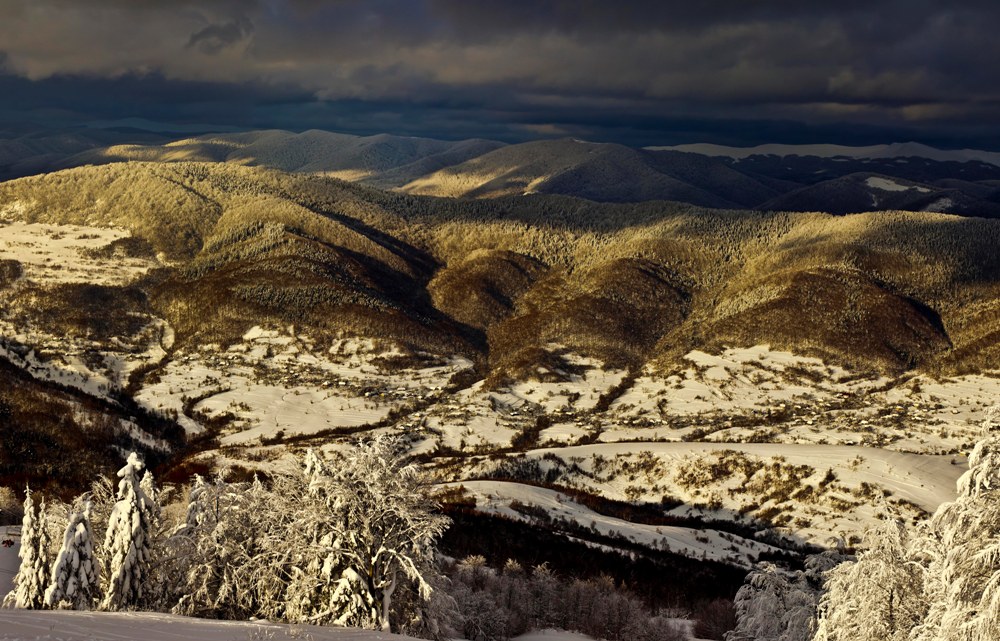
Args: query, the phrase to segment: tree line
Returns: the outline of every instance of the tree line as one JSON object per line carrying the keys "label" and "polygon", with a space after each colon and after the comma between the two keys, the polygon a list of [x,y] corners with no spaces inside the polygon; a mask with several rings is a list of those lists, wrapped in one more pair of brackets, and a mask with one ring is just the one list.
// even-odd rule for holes
{"label": "tree line", "polygon": [[181,522],[173,522],[163,513],[168,492],[159,490],[135,453],[118,472],[117,488],[100,481],[68,510],[62,544],[53,556],[48,526],[51,508],[28,492],[24,504],[19,569],[5,607],[161,611],[228,619],[264,618],[298,623],[335,624],[440,636],[440,621],[432,609],[441,598],[434,586],[442,584],[434,559],[436,541],[449,522],[436,512],[416,467],[404,463],[393,440],[379,437],[344,453],[334,462],[309,451],[298,473],[273,475],[269,482],[230,483],[196,477]]}

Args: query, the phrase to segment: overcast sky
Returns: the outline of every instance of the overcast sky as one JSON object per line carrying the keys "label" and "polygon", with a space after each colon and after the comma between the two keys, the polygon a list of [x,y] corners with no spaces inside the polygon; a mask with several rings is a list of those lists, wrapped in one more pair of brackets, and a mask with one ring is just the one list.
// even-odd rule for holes
{"label": "overcast sky", "polygon": [[567,135],[639,145],[700,141],[740,144],[819,141],[852,144],[915,139],[943,146],[1000,147],[1000,3],[993,0],[839,0],[831,3],[794,0],[223,0],[0,0],[0,119],[6,123],[66,124],[131,117],[209,127],[323,129],[367,133],[384,132],[454,138],[477,136],[509,140]]}

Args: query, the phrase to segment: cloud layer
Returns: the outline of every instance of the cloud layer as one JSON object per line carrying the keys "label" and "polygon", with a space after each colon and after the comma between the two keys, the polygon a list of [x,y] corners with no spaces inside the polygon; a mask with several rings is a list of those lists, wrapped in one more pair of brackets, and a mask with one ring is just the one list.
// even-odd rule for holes
{"label": "cloud layer", "polygon": [[[850,123],[940,136],[993,137],[1000,128],[1000,57],[1000,9],[994,1],[873,0],[832,2],[709,0],[704,2],[572,0],[115,0],[0,0],[0,62],[9,78],[29,79],[37,92],[69,76],[91,81],[93,92],[119,83],[156,86],[177,109],[176,117],[197,118],[198,91],[234,94],[232,108],[251,125],[300,119],[312,126],[359,125],[367,114],[372,125],[409,128],[499,131],[503,136],[621,131],[625,138],[645,132],[655,138],[683,122],[796,121],[821,129],[836,123]],[[208,116],[227,101],[220,95],[218,105],[203,99]]]}

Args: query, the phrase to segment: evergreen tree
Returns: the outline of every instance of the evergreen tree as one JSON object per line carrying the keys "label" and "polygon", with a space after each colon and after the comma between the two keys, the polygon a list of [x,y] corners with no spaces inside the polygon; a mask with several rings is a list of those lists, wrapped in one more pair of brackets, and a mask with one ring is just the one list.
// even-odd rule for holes
{"label": "evergreen tree", "polygon": [[204,521],[208,515],[209,511],[206,505],[206,501],[208,497],[207,493],[209,488],[208,484],[201,475],[196,474],[194,478],[194,482],[189,494],[188,505],[186,512],[185,521],[179,528],[182,531],[195,531]]}
{"label": "evergreen tree", "polygon": [[45,593],[44,602],[48,608],[67,607],[78,610],[91,608],[99,587],[99,580],[93,545],[90,517],[91,504],[88,498],[81,507],[73,511],[69,519],[62,546],[52,567],[51,582]]}
{"label": "evergreen tree", "polygon": [[21,562],[14,580],[14,586],[4,599],[4,606],[28,609],[38,609],[44,606],[45,590],[49,582],[50,561],[49,548],[49,539],[46,526],[47,515],[44,500],[37,509],[31,497],[30,488],[26,488],[19,555]]}
{"label": "evergreen tree", "polygon": [[150,556],[150,537],[152,529],[152,503],[141,487],[142,480],[139,476],[144,466],[134,451],[129,456],[125,465],[118,472],[119,481],[116,501],[110,516],[104,547],[106,555],[107,587],[101,607],[106,610],[124,610],[135,606],[143,595],[143,583],[146,578]]}
{"label": "evergreen tree", "polygon": [[159,521],[162,515],[162,510],[160,504],[160,493],[156,486],[151,472],[147,469],[143,474],[140,486],[148,500],[145,506],[150,522],[155,523]]}

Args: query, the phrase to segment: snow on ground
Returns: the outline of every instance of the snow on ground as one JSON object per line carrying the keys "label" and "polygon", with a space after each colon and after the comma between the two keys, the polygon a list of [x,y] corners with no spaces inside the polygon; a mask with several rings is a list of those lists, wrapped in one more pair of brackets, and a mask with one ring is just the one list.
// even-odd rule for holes
{"label": "snow on ground", "polygon": [[666,375],[649,368],[613,403],[599,438],[603,441],[647,440],[652,441],[705,440],[724,442],[763,441],[797,443],[873,445],[903,451],[939,453],[961,452],[976,440],[986,411],[1000,396],[1000,376],[994,373],[937,380],[921,375],[897,380],[868,376],[826,364],[819,359],[773,350],[762,344],[751,348],[730,348],[714,356],[696,350],[685,356],[691,367]]}
{"label": "snow on ground", "polygon": [[[956,480],[967,469],[964,457],[912,454],[865,447],[760,443],[601,443],[588,445],[533,450],[518,456],[536,460],[545,473],[555,468],[557,483],[618,501],[679,504],[676,514],[740,520],[740,514],[753,514],[810,543],[827,544],[831,536],[859,535],[887,512],[909,519],[932,513],[942,503],[954,500]],[[471,478],[490,473],[496,464],[487,462],[468,472]]]}
{"label": "snow on ground", "polygon": [[[766,459],[779,457],[790,465],[808,465],[824,472],[832,468],[841,480],[856,485],[865,482],[880,485],[893,492],[893,496],[909,501],[928,511],[933,511],[942,503],[956,499],[956,480],[967,469],[964,457],[902,453],[883,449],[847,446],[758,443],[731,444],[694,442],[690,443],[607,443],[528,451],[527,456],[542,458],[549,453],[565,460],[584,459],[579,465],[587,470],[587,460],[593,461],[594,457],[641,457],[649,455],[661,459],[666,469],[675,468],[678,463],[693,456],[702,456],[706,453],[730,450]],[[624,498],[625,490],[605,492],[611,498]],[[645,493],[647,500],[660,498],[651,486]],[[613,486],[606,485],[605,489],[611,490]]]}
{"label": "snow on ground", "polygon": [[670,415],[694,415],[710,411],[722,413],[772,407],[782,402],[790,402],[807,395],[833,397],[840,393],[866,390],[886,383],[887,379],[858,379],[842,367],[828,366],[818,359],[770,349],[766,344],[749,348],[730,348],[715,356],[695,349],[684,357],[692,366],[680,372],[666,377],[650,370],[612,404],[612,410],[623,412],[634,410],[639,413],[655,411]]}
{"label": "snow on ground", "polygon": [[912,185],[904,185],[895,181],[886,178],[873,176],[868,178],[864,183],[869,187],[883,191],[898,192],[914,190],[921,193],[926,193],[930,191],[928,188]]}
{"label": "snow on ground", "polygon": [[149,407],[177,411],[182,425],[191,432],[200,432],[202,423],[209,419],[228,418],[221,442],[225,445],[245,445],[282,436],[317,434],[326,430],[354,428],[383,420],[392,410],[435,398],[455,373],[472,365],[461,357],[429,363],[425,366],[388,370],[380,367],[380,360],[399,355],[367,339],[344,339],[325,349],[318,346],[307,336],[296,335],[293,327],[279,330],[255,327],[245,334],[242,341],[224,350],[208,344],[195,351],[180,351],[137,393],[137,400]]}
{"label": "snow on ground", "polygon": [[119,256],[111,259],[88,256],[86,251],[102,248],[117,240],[128,237],[130,233],[125,230],[68,225],[59,225],[16,222],[0,223],[0,260],[17,260],[24,270],[24,278],[40,284],[71,283],[86,283],[112,285],[126,284],[158,264],[155,260]]}
{"label": "snow on ground", "polygon": [[[583,373],[568,375],[567,380],[555,381],[523,381],[514,383],[506,388],[506,393],[510,395],[507,404],[517,406],[529,403],[536,405],[543,411],[547,413],[569,410],[584,411],[593,409],[603,394],[621,382],[628,373],[624,370],[606,370],[602,361],[584,357],[574,353],[567,353],[562,356],[569,365],[580,369]],[[556,344],[548,344],[548,348],[553,351],[560,351],[562,347]],[[548,371],[540,368],[539,374],[544,376]]]}
{"label": "snow on ground", "polygon": [[13,547],[7,547],[0,545],[0,602],[13,587],[13,579],[17,572],[20,564],[18,556],[19,550],[20,528],[13,526],[2,526],[0,529],[0,541],[7,540],[15,541]]}
{"label": "snow on ground", "polygon": [[346,628],[254,622],[205,620],[158,613],[121,613],[62,611],[39,611],[0,609],[0,641],[273,641],[292,639],[319,641],[403,641],[411,638],[389,633]]}
{"label": "snow on ground", "polygon": [[[106,397],[111,388],[123,386],[133,369],[161,360],[173,336],[170,329],[161,319],[150,319],[149,324],[135,336],[115,338],[112,342],[100,343],[76,336],[49,334],[32,323],[16,325],[0,319],[0,354],[40,379],[45,379],[82,390],[92,395]],[[13,286],[15,292],[21,287],[35,285],[45,288],[57,285],[80,283],[118,286],[128,284],[160,264],[153,259],[127,257],[119,254],[101,258],[92,252],[130,235],[124,230],[72,225],[59,225],[0,221],[0,260],[16,260],[24,272]],[[23,209],[9,204],[0,214],[17,215]]]}
{"label": "snow on ground", "polygon": [[476,499],[479,510],[521,520],[531,520],[525,516],[525,507],[544,510],[551,518],[565,520],[604,536],[620,537],[651,548],[672,551],[686,556],[721,561],[744,567],[751,567],[762,553],[776,553],[777,548],[754,540],[711,529],[639,524],[600,514],[574,501],[562,493],[545,488],[501,481],[468,481],[460,484]]}
{"label": "snow on ground", "polygon": [[922,211],[937,213],[949,213],[955,205],[953,199],[948,197],[943,197],[936,200],[922,208]]}
{"label": "snow on ground", "polygon": [[20,327],[0,319],[0,354],[38,379],[49,380],[78,389],[96,397],[106,397],[113,388],[124,387],[130,374],[138,368],[159,362],[164,359],[173,340],[173,330],[161,319],[153,319],[136,336],[120,338],[111,343],[96,342],[82,337],[49,334],[36,327]]}
{"label": "snow on ground", "polygon": [[[542,432],[542,441],[573,442],[593,431],[574,416],[592,413],[600,398],[624,379],[626,370],[605,370],[602,362],[566,352],[562,357],[580,373],[560,376],[565,380],[519,381],[497,389],[486,389],[481,382],[459,392],[439,405],[429,408],[423,426],[437,437],[444,448],[460,451],[475,451],[491,447],[507,447],[517,434],[534,427],[539,416],[549,416],[556,424]],[[537,373],[543,378],[555,373],[542,370]],[[560,345],[548,345],[551,350],[562,350]]]}
{"label": "snow on ground", "polygon": [[423,431],[432,436],[438,447],[458,451],[474,451],[484,448],[507,447],[520,430],[522,404],[508,405],[502,395],[495,397],[491,392],[484,390],[482,380],[472,386],[460,391],[429,409],[421,425]]}
{"label": "snow on ground", "polygon": [[537,630],[515,637],[513,641],[594,641],[593,637],[581,633],[562,630],[548,629],[544,630]]}

